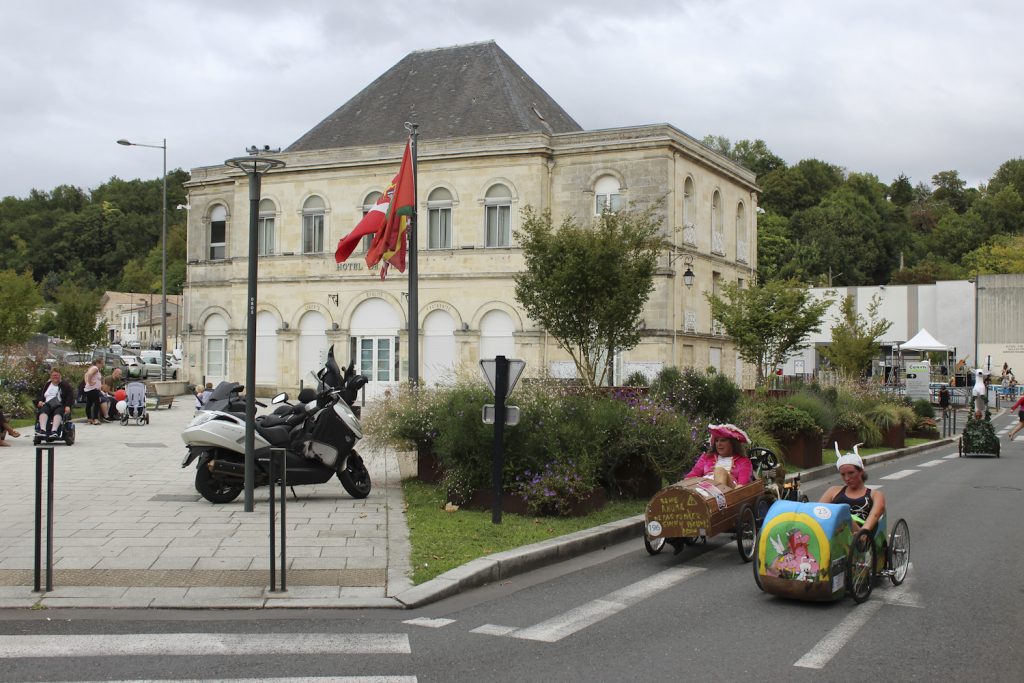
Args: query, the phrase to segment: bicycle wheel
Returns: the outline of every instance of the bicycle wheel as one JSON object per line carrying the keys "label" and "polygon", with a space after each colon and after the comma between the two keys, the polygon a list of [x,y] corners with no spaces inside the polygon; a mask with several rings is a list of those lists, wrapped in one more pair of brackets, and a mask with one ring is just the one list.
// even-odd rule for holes
{"label": "bicycle wheel", "polygon": [[867,531],[861,530],[855,535],[848,554],[846,585],[847,591],[858,604],[866,601],[872,592],[874,576],[875,550],[874,542],[871,536]]}
{"label": "bicycle wheel", "polygon": [[736,525],[736,539],[738,551],[741,557],[744,562],[750,562],[753,558],[756,547],[756,540],[757,528],[754,510],[749,505],[744,505],[741,509],[737,518]]}
{"label": "bicycle wheel", "polygon": [[888,564],[891,571],[890,578],[894,585],[900,585],[904,580],[909,568],[910,544],[909,528],[905,520],[901,518],[897,522],[890,533],[887,557]]}

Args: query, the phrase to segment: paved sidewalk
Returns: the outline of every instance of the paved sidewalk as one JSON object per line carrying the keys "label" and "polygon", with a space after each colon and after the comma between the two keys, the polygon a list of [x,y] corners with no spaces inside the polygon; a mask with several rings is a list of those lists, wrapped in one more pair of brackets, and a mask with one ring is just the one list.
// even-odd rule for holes
{"label": "paved sidewalk", "polygon": [[[194,488],[195,466],[179,467],[186,451],[179,434],[193,417],[191,397],[182,396],[168,409],[150,410],[150,425],[109,423],[95,426],[77,422],[77,442],[71,447],[55,442],[53,537],[53,592],[34,593],[35,450],[29,429],[0,452],[4,484],[0,505],[0,607],[155,607],[180,608],[325,607],[402,607],[392,596],[410,588],[408,534],[403,512],[398,463],[395,452],[361,449],[374,486],[366,500],[354,500],[335,478],[322,485],[296,487],[297,501],[290,491],[287,506],[287,591],[269,591],[269,491],[266,487],[255,490],[255,512],[243,512],[243,495],[231,504],[214,505],[201,498]],[[45,528],[42,583],[45,588]],[[277,559],[277,582],[280,587],[280,563]]]}

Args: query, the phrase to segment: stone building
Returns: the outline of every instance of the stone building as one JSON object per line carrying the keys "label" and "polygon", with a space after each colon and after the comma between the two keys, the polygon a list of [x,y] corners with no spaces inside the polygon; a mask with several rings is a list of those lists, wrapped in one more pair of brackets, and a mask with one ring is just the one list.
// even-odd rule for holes
{"label": "stone building", "polygon": [[[665,365],[713,367],[739,379],[743,369],[729,340],[713,328],[706,296],[726,281],[750,281],[756,266],[757,191],[754,175],[668,123],[586,131],[493,41],[411,53],[281,153],[272,155],[287,164],[263,177],[259,216],[259,260],[256,372],[259,391],[294,390],[319,364],[332,343],[340,360],[356,359],[378,394],[407,378],[407,276],[392,270],[384,281],[356,255],[341,265],[332,256],[338,240],[351,231],[398,170],[409,120],[419,125],[418,172],[420,375],[425,384],[445,382],[460,372],[476,372],[477,359],[501,354],[526,360],[526,374],[574,375],[571,360],[516,304],[513,279],[524,263],[514,237],[523,207],[550,208],[556,224],[569,215],[589,220],[603,209],[664,199],[664,250],[644,316],[643,342],[615,359],[616,381],[637,370],[652,374]],[[219,165],[193,169],[189,184],[188,270],[185,337],[188,377],[191,382],[244,378],[249,208],[247,177],[231,167]],[[689,269],[696,276],[689,287],[682,276]]]}

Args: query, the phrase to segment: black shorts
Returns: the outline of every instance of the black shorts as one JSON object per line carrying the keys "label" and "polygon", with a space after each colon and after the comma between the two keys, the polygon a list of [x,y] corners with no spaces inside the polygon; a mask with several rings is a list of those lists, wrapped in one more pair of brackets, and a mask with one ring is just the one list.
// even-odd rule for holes
{"label": "black shorts", "polygon": [[1019,416],[1019,420],[1020,422],[1024,422],[1024,410],[1020,410],[1018,414]]}

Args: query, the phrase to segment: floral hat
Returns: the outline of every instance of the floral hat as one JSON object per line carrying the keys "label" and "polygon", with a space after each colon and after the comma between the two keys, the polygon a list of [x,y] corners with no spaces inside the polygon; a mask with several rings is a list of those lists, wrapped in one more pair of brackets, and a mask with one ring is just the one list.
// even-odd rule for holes
{"label": "floral hat", "polygon": [[729,424],[709,424],[708,428],[712,437],[719,438],[728,438],[735,439],[740,443],[749,443],[751,438],[741,429],[731,423]]}

